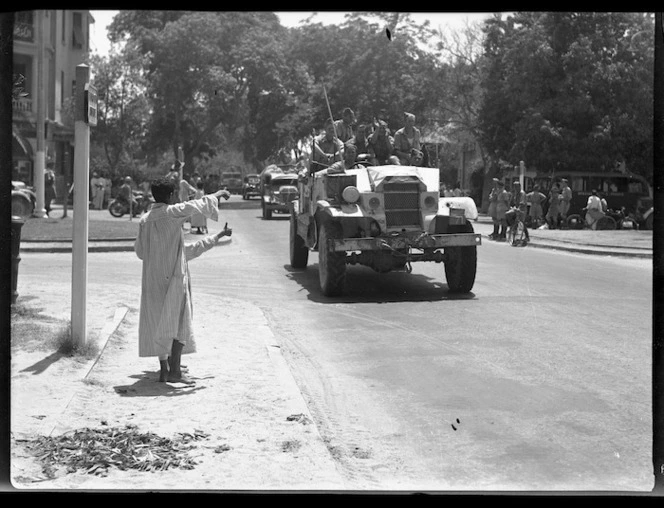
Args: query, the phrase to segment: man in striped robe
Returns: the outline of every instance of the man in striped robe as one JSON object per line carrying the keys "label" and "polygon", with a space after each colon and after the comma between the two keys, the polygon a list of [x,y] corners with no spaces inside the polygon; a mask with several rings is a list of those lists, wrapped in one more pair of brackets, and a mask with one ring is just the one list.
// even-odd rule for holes
{"label": "man in striped robe", "polygon": [[216,234],[208,235],[194,243],[185,244],[182,224],[197,212],[217,221],[219,198],[229,199],[229,191],[222,190],[195,200],[178,202],[178,186],[167,177],[152,181],[151,189],[155,202],[147,213],[142,216],[139,223],[139,231],[134,248],[137,255],[143,262],[141,297],[139,319],[139,357],[158,356],[160,364],[160,382],[175,382],[193,384],[192,380],[182,374],[181,355],[195,352],[193,329],[193,312],[188,261],[197,257],[213,247],[222,236],[231,236],[232,230],[227,228]]}

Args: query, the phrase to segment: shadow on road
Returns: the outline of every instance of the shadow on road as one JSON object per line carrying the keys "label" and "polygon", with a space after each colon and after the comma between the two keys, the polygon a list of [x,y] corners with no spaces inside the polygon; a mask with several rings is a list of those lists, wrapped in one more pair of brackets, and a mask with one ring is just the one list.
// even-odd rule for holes
{"label": "shadow on road", "polygon": [[[114,386],[115,392],[124,397],[143,397],[166,396],[175,396],[190,395],[207,387],[198,385],[189,386],[181,384],[175,384],[158,382],[158,372],[144,371],[143,374],[129,376],[138,380],[130,385],[120,385]],[[199,383],[200,378],[190,377]]]}
{"label": "shadow on road", "polygon": [[474,293],[462,294],[451,293],[446,283],[421,274],[402,272],[377,273],[369,268],[361,266],[348,266],[346,276],[346,290],[344,296],[334,297],[326,297],[321,293],[319,284],[318,263],[301,270],[294,269],[289,265],[284,265],[288,277],[299,284],[307,292],[310,300],[319,303],[381,303],[456,300],[470,300],[475,299]]}
{"label": "shadow on road", "polygon": [[59,352],[55,352],[36,363],[32,365],[21,370],[21,372],[31,372],[35,375],[41,374],[49,367],[55,363],[59,360],[65,355]]}

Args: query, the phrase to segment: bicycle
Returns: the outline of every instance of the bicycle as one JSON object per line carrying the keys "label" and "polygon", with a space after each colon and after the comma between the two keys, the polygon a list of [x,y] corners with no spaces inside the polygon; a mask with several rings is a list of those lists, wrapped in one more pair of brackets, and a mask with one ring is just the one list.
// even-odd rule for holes
{"label": "bicycle", "polygon": [[617,229],[618,225],[613,213],[605,214],[596,220],[589,226],[587,223],[586,218],[587,208],[583,208],[580,214],[573,214],[568,216],[565,221],[565,224],[568,229],[575,230],[587,229],[598,230],[613,230]]}
{"label": "bicycle", "polygon": [[506,212],[506,219],[508,227],[506,238],[508,244],[514,247],[525,247],[529,242],[529,235],[525,221],[525,212],[517,208],[514,207]]}

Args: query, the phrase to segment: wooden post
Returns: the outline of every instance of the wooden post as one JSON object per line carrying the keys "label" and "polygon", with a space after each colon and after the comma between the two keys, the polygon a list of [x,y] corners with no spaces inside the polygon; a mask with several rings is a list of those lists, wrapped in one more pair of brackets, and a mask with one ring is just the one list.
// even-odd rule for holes
{"label": "wooden post", "polygon": [[37,90],[36,113],[36,144],[35,163],[33,169],[33,182],[35,187],[36,199],[35,207],[33,214],[35,217],[42,218],[46,217],[45,202],[44,196],[45,150],[46,95],[45,91],[44,38],[44,10],[36,10],[37,20]]}
{"label": "wooden post", "polygon": [[72,263],[71,328],[72,338],[75,344],[80,346],[85,344],[87,340],[87,317],[86,313],[87,295],[87,274],[89,193],[90,189],[89,180],[89,148],[90,128],[86,121],[85,89],[89,81],[90,69],[86,64],[80,64],[76,68],[75,123],[74,191],[73,214]]}

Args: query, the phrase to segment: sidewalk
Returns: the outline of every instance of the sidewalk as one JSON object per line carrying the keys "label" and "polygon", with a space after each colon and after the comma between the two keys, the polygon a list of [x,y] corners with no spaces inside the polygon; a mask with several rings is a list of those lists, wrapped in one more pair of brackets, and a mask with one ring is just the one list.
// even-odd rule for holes
{"label": "sidewalk", "polygon": [[[552,249],[570,252],[595,255],[631,257],[653,259],[653,231],[618,230],[610,231],[529,229],[530,241],[527,247]],[[481,214],[474,223],[475,231],[481,233],[489,242],[488,236],[493,230],[491,217]]]}
{"label": "sidewalk", "polygon": [[[613,231],[571,230],[551,230],[529,229],[531,241],[527,247],[538,248],[544,248],[585,254],[631,257],[653,259],[653,232],[627,230]],[[88,252],[133,252],[134,238],[128,237],[103,240],[98,239],[88,240]],[[21,240],[21,252],[71,252],[71,241],[31,241]],[[489,216],[481,214],[473,224],[476,232],[482,234],[489,242],[488,235],[492,230],[492,223]],[[90,220],[128,220],[128,218],[117,219],[112,217],[106,210],[90,210]],[[52,214],[55,218],[61,216],[62,208],[54,208]],[[244,206],[252,206],[252,203],[237,203]]]}
{"label": "sidewalk", "polygon": [[[23,347],[11,347],[11,485],[20,490],[183,491],[339,491],[347,488],[299,390],[261,308],[240,299],[212,297],[198,291],[193,294],[197,353],[183,356],[183,364],[196,385],[158,382],[158,359],[137,357],[138,309],[139,287],[129,295],[126,288],[106,287],[106,291],[89,291],[89,340],[98,344],[99,352],[91,359],[69,357],[48,350],[48,337],[33,338]],[[120,469],[116,466],[103,467],[112,460],[118,463],[129,461],[135,454],[139,460],[151,461],[163,453],[143,443],[125,454],[128,430],[176,442],[175,458],[189,456],[194,462],[193,468],[178,467],[176,459],[166,470]],[[39,307],[52,319],[67,313],[69,285],[55,274],[35,288],[36,278],[22,281],[18,303]],[[36,457],[46,451],[40,440],[72,438],[76,432],[112,432],[115,444],[80,438],[80,450],[69,441],[47,460],[47,471]],[[62,459],[70,456],[87,466],[70,472]],[[102,466],[94,472],[89,472],[91,464]]]}

